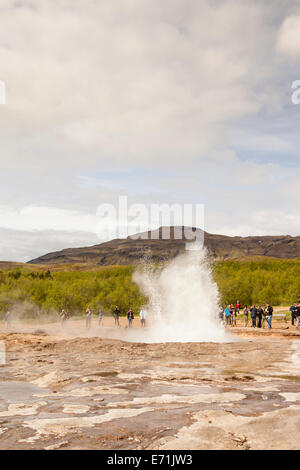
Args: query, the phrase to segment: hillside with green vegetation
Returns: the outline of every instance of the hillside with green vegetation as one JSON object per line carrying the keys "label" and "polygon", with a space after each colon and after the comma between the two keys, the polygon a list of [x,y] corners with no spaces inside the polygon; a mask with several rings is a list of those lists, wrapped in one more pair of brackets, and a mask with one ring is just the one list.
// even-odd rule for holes
{"label": "hillside with green vegetation", "polygon": [[[132,281],[134,266],[115,266],[88,270],[62,270],[58,271],[42,270],[33,271],[31,267],[19,267],[0,271],[0,316],[8,309],[13,309],[20,312],[20,316],[30,317],[42,314],[55,314],[64,307],[72,315],[82,314],[89,305],[94,311],[101,307],[107,313],[111,313],[116,304],[124,314],[131,305],[135,311],[148,301],[140,291],[138,286]],[[237,261],[216,261],[212,266],[213,275],[218,285],[223,305],[235,302],[238,298],[242,304],[263,304],[268,302],[274,305],[287,305],[296,301],[300,292],[300,260],[271,260]]]}

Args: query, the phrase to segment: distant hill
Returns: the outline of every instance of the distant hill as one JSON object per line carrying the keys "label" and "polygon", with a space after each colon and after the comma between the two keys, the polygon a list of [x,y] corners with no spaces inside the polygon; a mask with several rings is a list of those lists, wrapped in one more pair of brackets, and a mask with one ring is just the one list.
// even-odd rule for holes
{"label": "distant hill", "polygon": [[[170,227],[171,234],[170,239],[162,239],[162,228],[155,231],[147,232],[123,239],[117,239],[88,247],[64,249],[60,251],[47,254],[32,260],[28,263],[43,265],[83,263],[102,265],[126,265],[135,264],[144,258],[150,258],[155,262],[166,260],[174,257],[184,251],[186,242],[184,236],[180,239],[175,239],[183,233],[183,227]],[[300,236],[295,237],[287,236],[262,236],[234,237],[212,234],[204,232],[204,243],[211,256],[218,259],[239,259],[257,257],[285,258],[290,259],[300,258]],[[141,235],[149,237],[141,240]]]}

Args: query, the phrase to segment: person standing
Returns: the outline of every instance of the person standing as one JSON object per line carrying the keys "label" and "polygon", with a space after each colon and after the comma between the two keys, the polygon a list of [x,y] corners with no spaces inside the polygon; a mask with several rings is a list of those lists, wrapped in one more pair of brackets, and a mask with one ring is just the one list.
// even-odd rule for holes
{"label": "person standing", "polygon": [[120,326],[119,322],[120,310],[118,306],[116,306],[114,312],[115,327],[116,326]]}
{"label": "person standing", "polygon": [[262,328],[264,329],[267,323],[267,308],[265,308],[264,310],[263,308],[262,319]]}
{"label": "person standing", "polygon": [[63,328],[67,319],[68,316],[66,311],[63,308],[60,314],[61,322],[61,327]]}
{"label": "person standing", "polygon": [[231,315],[231,322],[232,326],[236,326],[236,310],[232,303],[230,307]]}
{"label": "person standing", "polygon": [[271,329],[272,327],[272,323],[273,307],[269,305],[271,304],[267,304],[266,311],[266,317],[268,325],[268,328]]}
{"label": "person standing", "polygon": [[256,326],[256,313],[257,309],[256,309],[255,305],[252,305],[250,309],[250,314],[252,321],[252,327],[255,328]]}
{"label": "person standing", "polygon": [[298,329],[300,325],[300,301],[297,305],[296,303],[295,319],[296,317],[296,329]]}
{"label": "person standing", "polygon": [[296,307],[296,303],[292,305],[289,310],[291,314],[291,325],[293,326],[295,322],[296,318],[296,312],[297,308]]}
{"label": "person standing", "polygon": [[261,305],[258,305],[256,313],[256,326],[259,328],[261,328],[262,324],[263,309],[262,309]]}
{"label": "person standing", "polygon": [[91,325],[92,312],[89,306],[86,311],[86,328],[89,329],[90,329]]}
{"label": "person standing", "polygon": [[241,307],[241,304],[239,300],[237,300],[234,308],[234,323],[236,326],[237,316],[239,315]]}
{"label": "person standing", "polygon": [[10,329],[11,325],[11,322],[12,316],[10,311],[7,311],[4,318],[5,320],[6,329]]}
{"label": "person standing", "polygon": [[230,306],[228,305],[225,310],[225,319],[226,325],[230,325],[231,323],[231,313]]}
{"label": "person standing", "polygon": [[98,314],[98,324],[99,326],[103,326],[103,313],[101,309],[99,309]]}
{"label": "person standing", "polygon": [[248,327],[248,322],[249,310],[246,304],[243,311],[244,319],[244,326],[247,327]]}
{"label": "person standing", "polygon": [[142,328],[146,326],[146,322],[147,312],[143,307],[140,311],[140,316],[141,326]]}
{"label": "person standing", "polygon": [[128,327],[131,328],[132,328],[132,323],[134,319],[134,313],[131,307],[130,307],[129,311],[127,313],[128,323]]}
{"label": "person standing", "polygon": [[223,309],[219,311],[218,317],[221,324],[224,324],[224,311]]}

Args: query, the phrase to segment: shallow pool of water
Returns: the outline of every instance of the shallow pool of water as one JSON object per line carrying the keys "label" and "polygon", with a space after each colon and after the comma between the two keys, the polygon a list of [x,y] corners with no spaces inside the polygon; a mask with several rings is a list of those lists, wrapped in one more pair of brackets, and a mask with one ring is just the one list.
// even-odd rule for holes
{"label": "shallow pool of water", "polygon": [[35,394],[48,391],[44,388],[42,389],[36,386],[26,382],[18,381],[0,381],[0,398],[10,403],[16,403],[20,402],[22,403],[27,402],[36,401],[36,397],[32,396]]}

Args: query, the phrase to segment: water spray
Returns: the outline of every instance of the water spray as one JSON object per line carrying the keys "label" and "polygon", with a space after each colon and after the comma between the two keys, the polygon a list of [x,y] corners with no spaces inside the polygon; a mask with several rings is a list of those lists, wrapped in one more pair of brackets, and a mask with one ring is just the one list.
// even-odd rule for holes
{"label": "water spray", "polygon": [[205,248],[196,249],[188,250],[163,266],[150,266],[146,264],[135,272],[133,279],[149,299],[148,311],[149,325],[147,342],[165,342],[226,341],[226,331],[218,320],[219,304],[219,295],[218,288],[213,279]]}

